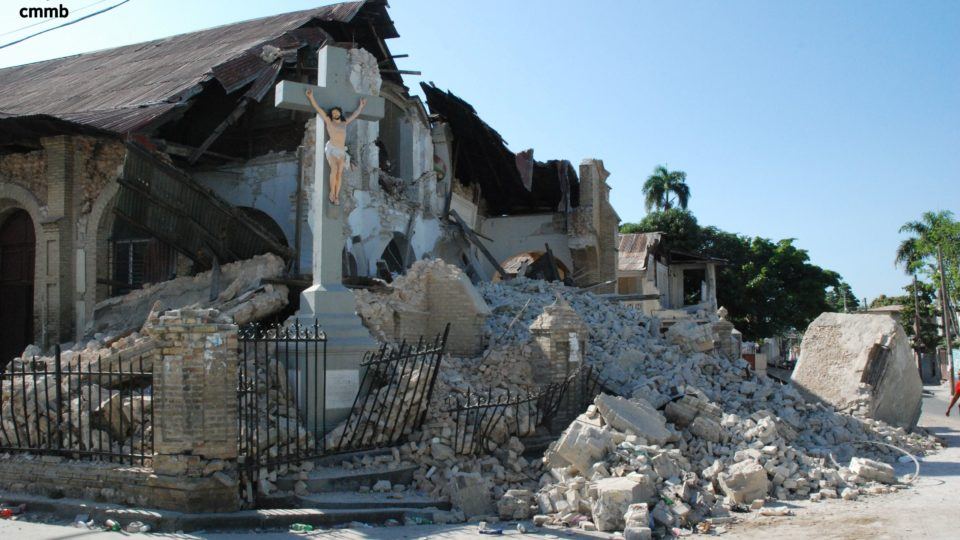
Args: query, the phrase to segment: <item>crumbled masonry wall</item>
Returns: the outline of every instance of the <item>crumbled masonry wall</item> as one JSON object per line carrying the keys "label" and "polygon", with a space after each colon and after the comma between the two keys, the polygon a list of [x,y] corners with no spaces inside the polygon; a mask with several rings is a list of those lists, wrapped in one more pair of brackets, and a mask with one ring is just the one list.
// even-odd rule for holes
{"label": "crumbled masonry wall", "polygon": [[856,410],[870,417],[909,429],[915,426],[920,414],[922,386],[907,336],[900,325],[893,318],[854,314],[824,313],[811,323],[804,335],[801,345],[800,357],[792,376],[793,383],[813,395],[841,409]]}
{"label": "crumbled masonry wall", "polygon": [[121,335],[126,332],[140,327],[158,301],[164,308],[215,307],[232,317],[238,326],[281,310],[288,303],[288,289],[282,285],[263,284],[264,279],[282,277],[285,266],[283,259],[270,253],[224,265],[221,269],[220,283],[221,291],[214,301],[209,301],[209,296],[213,271],[178,278],[145,287],[123,296],[111,298],[97,305],[94,319],[86,330],[87,336]]}
{"label": "crumbled masonry wall", "polygon": [[431,338],[441,333],[448,322],[451,326],[446,349],[451,353],[458,356],[472,356],[482,352],[484,343],[482,328],[491,311],[482,297],[464,273],[457,267],[439,260],[417,261],[405,274],[397,278],[391,286],[383,293],[359,290],[355,292],[358,312],[371,332],[381,340],[415,342],[422,336]]}

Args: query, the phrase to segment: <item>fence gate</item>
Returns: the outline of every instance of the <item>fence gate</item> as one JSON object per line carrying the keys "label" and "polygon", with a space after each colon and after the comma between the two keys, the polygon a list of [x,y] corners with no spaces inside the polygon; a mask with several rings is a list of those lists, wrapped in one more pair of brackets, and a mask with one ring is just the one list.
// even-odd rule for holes
{"label": "fence gate", "polygon": [[322,393],[327,389],[326,335],[318,323],[306,327],[297,322],[290,326],[273,326],[247,325],[240,330],[238,409],[241,485],[257,486],[260,475],[274,473],[285,474],[290,466],[335,453],[386,447],[399,443],[405,436],[420,427],[426,415],[449,330],[429,342],[422,338],[415,344],[385,345],[366,355],[360,365],[363,376],[348,419],[334,426],[327,417]]}

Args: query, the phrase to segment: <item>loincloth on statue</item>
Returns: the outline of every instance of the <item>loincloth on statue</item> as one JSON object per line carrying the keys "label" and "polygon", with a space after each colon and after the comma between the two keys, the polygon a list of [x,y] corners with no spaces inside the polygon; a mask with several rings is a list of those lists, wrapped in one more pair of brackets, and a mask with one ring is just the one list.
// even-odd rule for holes
{"label": "loincloth on statue", "polygon": [[350,169],[350,155],[347,153],[345,148],[340,148],[332,145],[330,141],[327,141],[324,148],[324,152],[328,159],[331,158],[338,158],[344,160],[344,169]]}

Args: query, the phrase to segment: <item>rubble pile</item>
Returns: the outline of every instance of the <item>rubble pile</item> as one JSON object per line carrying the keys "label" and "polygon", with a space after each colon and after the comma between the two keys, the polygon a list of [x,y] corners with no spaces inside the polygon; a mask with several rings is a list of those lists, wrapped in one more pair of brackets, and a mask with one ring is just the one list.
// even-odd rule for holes
{"label": "rubble pile", "polygon": [[155,284],[146,285],[125,295],[111,298],[97,304],[94,310],[94,317],[85,330],[87,338],[109,341],[139,328],[158,301],[162,307],[171,309],[214,308],[231,317],[239,325],[266,317],[283,309],[288,304],[288,290],[286,286],[263,283],[266,279],[282,277],[285,265],[282,258],[271,254],[264,254],[245,260],[223,265],[218,279],[222,288],[218,290],[215,299],[210,300],[211,287],[216,278],[213,270],[190,276],[186,276]]}
{"label": "rubble pile", "polygon": [[[538,499],[539,510],[559,523],[590,516],[598,530],[618,530],[627,507],[623,501],[646,502],[654,522],[665,527],[692,525],[731,506],[771,496],[779,499],[856,497],[861,494],[891,491],[889,462],[902,455],[896,450],[864,441],[886,442],[918,454],[938,447],[932,438],[874,420],[841,413],[820,402],[807,402],[795,388],[766,378],[757,378],[742,360],[731,360],[704,350],[702,331],[693,327],[671,333],[666,341],[650,334],[651,322],[641,313],[556,284],[521,279],[509,282],[484,284],[480,288],[495,312],[488,325],[490,335],[507,335],[516,343],[526,343],[528,322],[560,292],[592,329],[584,359],[598,369],[615,391],[632,399],[600,395],[593,406],[569,427],[544,458],[548,467]],[[642,487],[642,497],[605,495],[603,480],[629,478]],[[519,323],[506,327],[523,306],[527,306]],[[849,468],[834,465],[858,456]],[[626,487],[615,484],[611,489],[622,495]]]}
{"label": "rubble pile", "polygon": [[[57,382],[53,375],[54,363],[52,358],[35,358],[26,363],[22,360],[13,361],[8,367],[10,373],[27,375],[6,377],[0,383],[0,446],[59,447],[115,454],[148,454],[152,433],[152,386],[145,386],[138,374],[141,368],[140,357],[126,356],[122,358],[112,349],[91,349],[64,352],[60,360],[63,371],[74,375],[62,377],[60,384],[61,402],[57,417]],[[149,339],[138,335],[126,338],[134,349],[148,344]],[[143,361],[143,371],[152,370],[152,361]]]}
{"label": "rubble pile", "polygon": [[[838,412],[831,405],[806,399],[794,387],[755,374],[743,359],[730,360],[706,346],[713,341],[708,326],[678,323],[662,338],[655,322],[637,310],[559,284],[521,278],[477,286],[492,311],[484,329],[488,349],[481,358],[445,359],[427,421],[401,450],[403,459],[420,464],[414,488],[449,498],[469,516],[495,512],[487,502],[498,499],[497,510],[505,520],[527,518],[538,512],[537,520],[607,530],[631,529],[629,537],[643,538],[652,524],[663,527],[693,526],[701,520],[765,498],[818,500],[887,492],[896,489],[888,463],[901,455],[897,450],[871,442],[884,442],[917,454],[938,448],[933,438],[864,417]],[[523,444],[511,430],[504,430],[488,455],[462,456],[454,454],[456,427],[450,414],[442,412],[445,397],[489,389],[494,393],[534,388],[537,379],[528,366],[535,353],[529,326],[560,294],[591,329],[582,359],[600,373],[606,387],[623,398],[604,394],[553,443],[542,463],[522,458]],[[387,295],[371,293],[362,297],[357,311],[375,319],[383,304],[400,310],[405,297],[415,299],[422,295],[423,272],[398,279]],[[468,502],[471,497],[482,501],[478,506]]]}

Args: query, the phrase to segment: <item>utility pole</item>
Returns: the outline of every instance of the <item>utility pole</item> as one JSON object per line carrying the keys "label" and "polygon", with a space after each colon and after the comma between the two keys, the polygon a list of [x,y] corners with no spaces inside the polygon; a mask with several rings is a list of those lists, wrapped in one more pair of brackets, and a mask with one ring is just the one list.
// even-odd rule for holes
{"label": "utility pole", "polygon": [[919,375],[923,380],[922,358],[920,340],[920,321],[918,295],[918,282],[915,273],[913,276],[913,290],[914,318],[913,322],[914,328],[914,349],[916,357]]}
{"label": "utility pole", "polygon": [[942,248],[938,245],[937,255],[938,261],[938,268],[940,279],[940,289],[942,312],[943,329],[946,348],[946,355],[948,364],[950,379],[950,388],[951,396],[955,394],[956,384],[952,352],[951,333],[952,319],[948,297],[948,287],[945,278],[945,274],[943,266]]}

